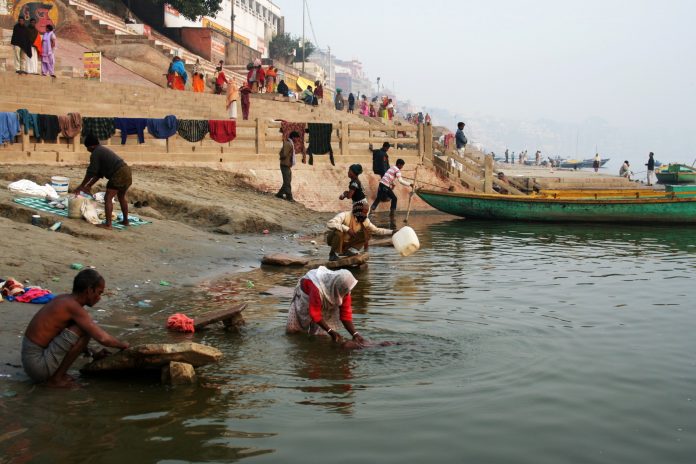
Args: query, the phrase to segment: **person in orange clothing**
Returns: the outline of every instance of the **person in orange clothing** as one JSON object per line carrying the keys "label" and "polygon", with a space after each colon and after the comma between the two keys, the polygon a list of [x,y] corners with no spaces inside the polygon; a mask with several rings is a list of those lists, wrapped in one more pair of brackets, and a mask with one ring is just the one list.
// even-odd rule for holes
{"label": "person in orange clothing", "polygon": [[184,64],[178,56],[174,56],[170,69],[171,83],[171,88],[175,90],[185,90],[185,86],[187,81],[188,76],[184,66]]}
{"label": "person in orange clothing", "polygon": [[194,73],[192,79],[192,86],[193,92],[202,93],[205,91],[205,84],[204,80],[203,75],[202,73]]}
{"label": "person in orange clothing", "polygon": [[266,71],[265,75],[266,89],[266,93],[275,93],[276,82],[277,76],[277,70],[271,64]]}
{"label": "person in orange clothing", "polygon": [[255,93],[262,93],[265,89],[265,83],[266,85],[265,76],[265,70],[264,70],[260,60],[256,60],[258,61],[257,72],[257,88]]}
{"label": "person in orange clothing", "polygon": [[32,48],[32,54],[28,61],[27,72],[30,74],[39,74],[39,62],[42,51],[42,36],[36,28],[36,20],[32,18],[29,25],[29,37]]}

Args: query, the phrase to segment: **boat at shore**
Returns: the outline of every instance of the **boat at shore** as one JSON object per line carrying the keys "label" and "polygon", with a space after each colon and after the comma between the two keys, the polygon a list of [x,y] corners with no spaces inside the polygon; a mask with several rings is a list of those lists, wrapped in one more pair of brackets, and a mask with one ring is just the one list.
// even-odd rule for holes
{"label": "boat at shore", "polygon": [[565,195],[557,197],[538,195],[503,195],[497,194],[444,192],[419,189],[417,195],[435,209],[450,214],[471,219],[552,222],[641,223],[677,223],[696,224],[696,192],[673,191],[669,192],[652,191],[644,196],[619,193],[583,191],[574,195]]}
{"label": "boat at shore", "polygon": [[696,169],[683,164],[668,164],[670,165],[664,166],[660,169],[656,170],[656,176],[659,184],[692,184],[696,183]]}
{"label": "boat at shore", "polygon": [[[561,160],[560,165],[561,168],[572,169],[582,169],[593,168],[594,158],[579,160],[575,159]],[[600,167],[602,167],[611,159],[607,158],[601,158],[600,163]]]}

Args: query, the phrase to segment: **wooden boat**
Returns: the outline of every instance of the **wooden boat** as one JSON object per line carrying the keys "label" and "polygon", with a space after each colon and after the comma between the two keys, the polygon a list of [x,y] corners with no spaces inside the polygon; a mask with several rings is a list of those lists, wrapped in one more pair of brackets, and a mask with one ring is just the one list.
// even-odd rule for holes
{"label": "wooden boat", "polygon": [[658,183],[665,184],[687,184],[696,183],[696,169],[682,164],[671,164],[656,171],[656,176],[658,180]]}
{"label": "wooden boat", "polygon": [[584,196],[554,198],[538,196],[443,192],[419,189],[417,195],[435,209],[450,214],[471,219],[560,222],[642,223],[696,223],[696,197],[688,195],[681,195],[677,192],[665,192],[661,196],[649,195],[645,198],[638,196],[593,197],[597,192],[592,192]]}
{"label": "wooden boat", "polygon": [[[560,166],[561,168],[574,169],[593,168],[594,158],[580,160],[572,159],[561,161]],[[608,158],[601,158],[600,167],[603,167],[610,159]]]}

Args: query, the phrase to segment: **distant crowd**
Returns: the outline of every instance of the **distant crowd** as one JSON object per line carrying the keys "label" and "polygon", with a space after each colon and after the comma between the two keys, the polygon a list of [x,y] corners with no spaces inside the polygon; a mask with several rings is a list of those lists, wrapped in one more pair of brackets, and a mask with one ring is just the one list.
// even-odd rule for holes
{"label": "distant crowd", "polygon": [[[271,65],[264,67],[260,59],[256,59],[253,63],[247,64],[247,74],[245,82],[236,82],[225,74],[223,61],[219,62],[210,83],[213,87],[213,93],[233,95],[240,94],[243,102],[245,95],[256,93],[275,93],[285,97],[293,97],[311,106],[318,106],[324,102],[324,84],[317,79],[313,85],[308,85],[299,93],[293,92],[283,79],[279,79],[280,75],[278,68]],[[351,92],[346,98],[342,88],[337,88],[333,101],[333,105],[336,110],[359,114],[367,117],[380,118],[385,122],[393,121],[396,116],[396,109],[393,99],[387,96],[376,96],[369,100],[365,94],[357,96]],[[189,85],[189,75],[183,61],[180,57],[174,57],[167,72],[167,85],[170,89],[185,91]],[[206,91],[206,75],[198,59],[193,67],[190,85],[190,91],[202,93]],[[421,113],[407,114],[407,120],[414,124],[431,123],[430,115]],[[230,101],[237,99],[233,97]]]}

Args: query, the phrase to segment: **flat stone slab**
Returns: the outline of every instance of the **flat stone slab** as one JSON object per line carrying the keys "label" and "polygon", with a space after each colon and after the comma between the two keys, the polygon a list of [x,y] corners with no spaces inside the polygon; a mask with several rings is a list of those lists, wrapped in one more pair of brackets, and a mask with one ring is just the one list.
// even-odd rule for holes
{"label": "flat stone slab", "polygon": [[281,253],[276,253],[272,254],[266,255],[262,258],[262,265],[289,266],[298,266],[300,267],[307,266],[310,261],[310,259],[306,257]]}
{"label": "flat stone slab", "polygon": [[248,305],[244,303],[229,309],[208,313],[194,318],[194,327],[196,331],[203,329],[210,325],[218,322],[222,322],[227,326],[234,325],[237,320],[241,319],[241,313]]}
{"label": "flat stone slab", "polygon": [[188,342],[176,344],[148,344],[136,346],[91,363],[82,368],[80,372],[87,373],[112,372],[122,370],[138,370],[159,369],[173,362],[186,363],[195,367],[199,367],[218,362],[222,357],[222,352],[215,348],[197,343]]}
{"label": "flat stone slab", "polygon": [[320,260],[312,260],[309,264],[312,268],[324,266],[332,270],[339,269],[360,267],[366,264],[369,259],[369,253],[361,253],[351,257],[343,257],[336,261]]}
{"label": "flat stone slab", "polygon": [[261,291],[261,295],[268,296],[272,296],[284,298],[292,298],[294,294],[294,287],[290,287],[276,286],[277,287],[272,287],[262,292]]}

